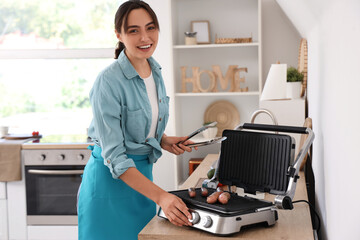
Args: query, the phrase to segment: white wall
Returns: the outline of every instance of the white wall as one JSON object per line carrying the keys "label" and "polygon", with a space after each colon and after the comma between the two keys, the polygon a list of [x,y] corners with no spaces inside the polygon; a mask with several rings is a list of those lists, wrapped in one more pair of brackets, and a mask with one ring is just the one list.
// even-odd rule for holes
{"label": "white wall", "polygon": [[313,126],[315,133],[315,138],[313,150],[313,168],[315,173],[317,206],[320,210],[323,222],[323,228],[322,235],[323,239],[360,239],[359,217],[360,211],[356,204],[360,196],[360,191],[358,185],[358,170],[360,166],[359,148],[360,120],[360,78],[358,72],[360,65],[360,0],[346,0],[342,1],[336,0],[295,0],[291,1],[277,0],[280,5],[301,34],[308,42],[308,56],[309,60],[308,83],[309,116],[313,118]]}
{"label": "white wall", "polygon": [[281,63],[285,63],[289,66],[297,67],[298,56],[300,43],[301,38],[298,32],[275,0],[262,0],[262,30],[263,62],[262,67],[263,84],[264,84],[270,68],[271,64],[275,64],[278,60]]}

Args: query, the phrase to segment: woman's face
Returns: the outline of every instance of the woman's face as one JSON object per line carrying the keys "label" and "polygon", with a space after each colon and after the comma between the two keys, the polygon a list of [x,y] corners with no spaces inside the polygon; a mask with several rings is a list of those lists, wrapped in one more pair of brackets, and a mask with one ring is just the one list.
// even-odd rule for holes
{"label": "woman's face", "polygon": [[130,12],[128,16],[128,29],[125,33],[124,26],[122,26],[121,33],[116,32],[117,37],[125,46],[125,52],[130,61],[134,61],[145,60],[150,57],[151,57],[156,48],[158,41],[158,34],[159,32],[154,23],[149,13],[145,9],[139,8],[141,9],[135,9]]}

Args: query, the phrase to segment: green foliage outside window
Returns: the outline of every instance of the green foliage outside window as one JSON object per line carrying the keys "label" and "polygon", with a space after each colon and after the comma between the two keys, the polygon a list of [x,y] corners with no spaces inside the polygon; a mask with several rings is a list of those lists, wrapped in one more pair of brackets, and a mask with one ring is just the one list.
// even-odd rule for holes
{"label": "green foliage outside window", "polygon": [[90,106],[89,98],[87,93],[84,93],[84,89],[87,89],[83,86],[86,85],[87,81],[86,79],[78,79],[77,81],[75,80],[72,81],[68,84],[63,86],[62,91],[62,97],[59,102],[58,105],[59,106],[66,109],[83,108],[91,107]]}
{"label": "green foliage outside window", "polygon": [[[113,32],[114,26],[113,19],[119,3],[118,1],[108,0],[53,0],[49,1],[41,0],[33,0],[29,1],[21,0],[2,0],[0,3],[0,41],[6,34],[13,33],[18,31],[22,34],[35,34],[36,36],[51,40],[56,39],[62,40],[65,46],[70,48],[103,47],[113,47],[115,44]],[[18,46],[19,50],[23,47]]]}
{"label": "green foliage outside window", "polygon": [[[6,37],[16,33],[25,40],[16,45],[14,49],[24,49],[33,47],[26,46],[28,37],[33,35],[46,43],[60,43],[58,49],[93,48],[114,48],[117,41],[114,32],[114,15],[121,1],[107,0],[53,0],[49,1],[41,0],[0,0],[0,51],[5,48],[2,44]],[[49,60],[0,60],[0,118],[23,113],[36,112],[48,112],[62,110],[91,108],[88,97],[90,88],[97,74],[110,61],[106,59],[87,59],[79,60],[75,59],[57,60],[47,59]],[[50,87],[52,82],[58,91],[49,97],[44,96],[50,91],[55,91]],[[22,86],[31,82],[40,86],[34,88],[27,88]],[[49,45],[38,45],[34,49],[46,49]],[[47,84],[41,84],[36,80],[42,77]],[[51,64],[56,65],[52,72],[48,69]],[[18,86],[13,86],[12,82],[17,82]],[[44,95],[39,101],[38,95]],[[11,73],[9,68],[14,68]]]}

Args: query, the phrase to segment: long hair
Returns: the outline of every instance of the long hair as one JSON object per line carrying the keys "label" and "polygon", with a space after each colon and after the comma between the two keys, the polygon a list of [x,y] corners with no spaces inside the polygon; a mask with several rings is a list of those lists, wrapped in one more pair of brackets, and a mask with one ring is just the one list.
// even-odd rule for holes
{"label": "long hair", "polygon": [[[152,19],[154,23],[156,28],[159,30],[159,25],[157,17],[155,13],[152,9],[146,2],[139,0],[129,0],[121,5],[118,9],[115,15],[115,30],[119,33],[121,33],[121,29],[123,25],[125,33],[128,29],[128,16],[131,11],[135,9],[139,9],[142,8],[146,10],[148,12]],[[117,44],[115,51],[115,59],[117,59],[122,50],[126,47],[125,46],[120,40]]]}

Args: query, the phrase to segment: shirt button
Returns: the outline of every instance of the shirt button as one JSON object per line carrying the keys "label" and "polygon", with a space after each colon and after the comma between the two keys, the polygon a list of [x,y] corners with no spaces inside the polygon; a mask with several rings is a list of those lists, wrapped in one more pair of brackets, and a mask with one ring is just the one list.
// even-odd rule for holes
{"label": "shirt button", "polygon": [[160,102],[161,104],[161,99],[159,100]]}
{"label": "shirt button", "polygon": [[159,121],[162,121],[162,118],[160,118]]}
{"label": "shirt button", "polygon": [[150,140],[146,139],[145,142],[148,142]]}
{"label": "shirt button", "polygon": [[110,160],[107,160],[107,163],[110,164]]}

